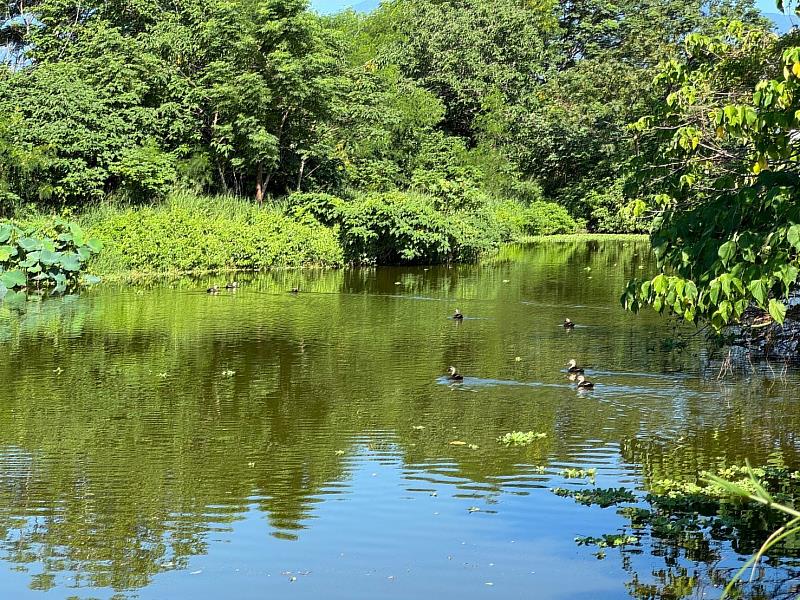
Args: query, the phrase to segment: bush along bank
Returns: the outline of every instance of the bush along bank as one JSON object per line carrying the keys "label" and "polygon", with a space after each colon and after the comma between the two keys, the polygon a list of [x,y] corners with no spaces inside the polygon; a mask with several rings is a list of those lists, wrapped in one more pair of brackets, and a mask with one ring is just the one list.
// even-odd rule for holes
{"label": "bush along bank", "polygon": [[527,206],[511,201],[498,202],[481,200],[460,211],[445,207],[434,197],[421,193],[395,191],[358,194],[346,198],[320,193],[298,193],[263,208],[245,200],[228,197],[212,198],[185,193],[173,193],[164,202],[150,206],[122,208],[104,205],[84,214],[80,219],[85,228],[104,243],[105,249],[91,264],[101,274],[190,272],[230,270],[259,270],[278,267],[409,264],[473,261],[502,244],[533,234],[572,232],[578,226],[563,208],[540,200]]}
{"label": "bush along bank", "polygon": [[74,289],[81,283],[96,283],[98,279],[85,273],[85,268],[90,258],[102,250],[102,244],[97,238],[89,238],[78,224],[56,219],[49,223],[38,226],[22,226],[10,221],[0,222],[0,299],[9,301],[25,299],[30,292],[43,293],[63,293]]}

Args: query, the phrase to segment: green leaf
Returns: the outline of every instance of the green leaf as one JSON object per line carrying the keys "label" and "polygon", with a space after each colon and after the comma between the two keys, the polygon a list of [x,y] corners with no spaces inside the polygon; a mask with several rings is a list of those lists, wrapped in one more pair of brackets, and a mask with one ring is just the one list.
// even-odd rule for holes
{"label": "green leaf", "polygon": [[53,265],[59,262],[61,256],[61,252],[55,252],[47,250],[43,250],[40,252],[39,261],[43,264],[48,266]]}
{"label": "green leaf", "polygon": [[73,240],[76,246],[82,246],[85,242],[85,238],[84,233],[81,227],[77,223],[71,222],[69,226],[70,231],[73,237]]}
{"label": "green leaf", "polygon": [[732,260],[735,255],[736,251],[736,244],[734,240],[729,240],[720,246],[718,251],[718,255],[722,261],[725,266]]}
{"label": "green leaf", "polygon": [[786,306],[780,302],[774,299],[770,299],[768,309],[770,315],[774,320],[780,324],[783,324],[785,318],[786,312]]}
{"label": "green leaf", "polygon": [[766,302],[767,294],[767,289],[766,285],[764,281],[759,279],[752,281],[748,287],[749,291],[760,306],[764,307]]}
{"label": "green leaf", "polygon": [[98,253],[102,251],[103,247],[102,241],[96,238],[92,238],[87,241],[85,245],[94,253]]}
{"label": "green leaf", "polygon": [[16,287],[24,287],[27,283],[27,277],[22,271],[16,270],[8,271],[0,275],[0,280],[8,289],[12,289]]}
{"label": "green leaf", "polygon": [[15,228],[9,223],[2,223],[0,226],[0,243],[5,243],[10,239],[13,232]]}
{"label": "green leaf", "polygon": [[20,247],[27,252],[38,250],[41,248],[41,241],[35,238],[31,237],[22,237],[16,242]]}
{"label": "green leaf", "polygon": [[73,253],[67,253],[62,255],[59,262],[62,268],[67,271],[78,271],[81,266],[81,259],[79,254]]}
{"label": "green leaf", "polygon": [[787,232],[787,241],[796,249],[800,250],[800,225],[792,225]]}
{"label": "green leaf", "polygon": [[0,262],[4,262],[18,253],[15,247],[7,245],[2,245],[4,246],[0,246]]}
{"label": "green leaf", "polygon": [[94,275],[86,274],[81,277],[81,283],[84,285],[92,285],[99,284],[102,280],[101,278]]}

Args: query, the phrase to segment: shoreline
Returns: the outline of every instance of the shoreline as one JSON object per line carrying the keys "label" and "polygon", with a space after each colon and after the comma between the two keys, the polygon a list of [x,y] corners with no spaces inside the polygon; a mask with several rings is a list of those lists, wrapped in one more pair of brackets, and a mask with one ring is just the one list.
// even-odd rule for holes
{"label": "shoreline", "polygon": [[528,236],[503,244],[493,252],[481,257],[474,263],[470,262],[380,265],[359,264],[331,265],[318,264],[273,266],[262,269],[243,269],[237,268],[149,271],[119,271],[106,273],[91,272],[102,278],[101,285],[107,283],[125,283],[150,282],[163,279],[167,280],[185,277],[197,277],[235,273],[252,274],[276,271],[320,271],[385,267],[406,267],[455,265],[480,263],[482,260],[490,258],[507,247],[522,246],[545,242],[557,243],[603,241],[623,241],[640,242],[649,240],[648,234],[584,233],[560,234]]}

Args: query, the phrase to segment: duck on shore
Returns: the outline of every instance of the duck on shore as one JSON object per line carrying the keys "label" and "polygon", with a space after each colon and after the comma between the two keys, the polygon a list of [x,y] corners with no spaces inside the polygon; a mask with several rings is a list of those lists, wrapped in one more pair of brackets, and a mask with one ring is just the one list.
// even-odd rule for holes
{"label": "duck on shore", "polygon": [[577,366],[577,363],[575,359],[570,359],[567,365],[567,372],[571,374],[584,374],[584,368]]}
{"label": "duck on shore", "polygon": [[455,311],[452,319],[460,321],[464,319],[464,315],[461,313],[460,309],[455,309]]}
{"label": "duck on shore", "polygon": [[590,390],[594,388],[594,383],[588,380],[582,375],[578,375],[577,380],[578,381],[577,386],[578,390]]}
{"label": "duck on shore", "polygon": [[448,379],[452,381],[463,381],[464,377],[460,374],[454,366],[450,366],[448,369]]}
{"label": "duck on shore", "polygon": [[575,325],[576,324],[569,319],[570,318],[565,318],[564,322],[563,323],[563,327],[566,329],[574,329]]}

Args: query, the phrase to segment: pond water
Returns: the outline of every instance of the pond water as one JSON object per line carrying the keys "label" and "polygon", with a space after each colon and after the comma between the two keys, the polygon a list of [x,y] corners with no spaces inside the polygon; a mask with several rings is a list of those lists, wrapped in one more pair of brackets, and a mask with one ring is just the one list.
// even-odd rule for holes
{"label": "pond water", "polygon": [[[0,598],[72,598],[214,599],[313,598],[626,598],[719,597],[719,583],[745,559],[722,542],[713,552],[688,557],[643,534],[637,543],[599,558],[573,538],[621,531],[628,522],[612,508],[584,507],[550,489],[592,487],[591,480],[564,477],[564,468],[597,469],[596,486],[623,486],[641,494],[655,478],[694,478],[700,469],[750,462],[799,466],[797,376],[777,370],[719,381],[697,335],[651,313],[631,316],[617,304],[625,279],[652,270],[647,243],[571,241],[508,249],[480,265],[325,271],[287,271],[240,278],[241,290],[210,296],[203,290],[223,277],[137,287],[101,286],[77,296],[29,303],[22,312],[0,305]],[[758,588],[762,598],[788,588],[792,565],[768,570]],[[590,393],[578,393],[563,371],[569,358],[577,358],[597,387]],[[527,447],[505,447],[496,438],[515,430],[547,434]],[[443,375],[450,364],[465,374],[464,384],[451,385]],[[448,318],[457,307],[467,316],[461,323]],[[578,324],[572,332],[559,325],[566,316]]]}

